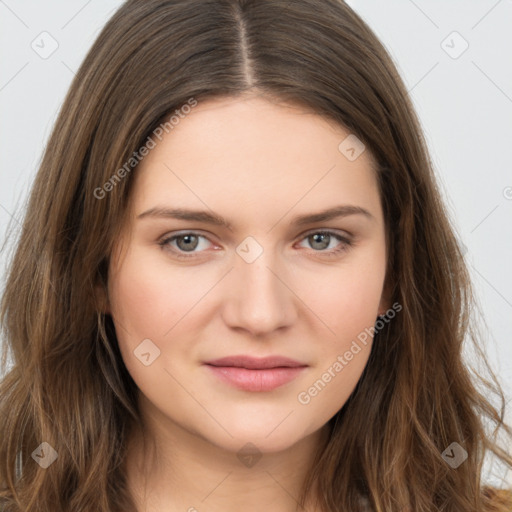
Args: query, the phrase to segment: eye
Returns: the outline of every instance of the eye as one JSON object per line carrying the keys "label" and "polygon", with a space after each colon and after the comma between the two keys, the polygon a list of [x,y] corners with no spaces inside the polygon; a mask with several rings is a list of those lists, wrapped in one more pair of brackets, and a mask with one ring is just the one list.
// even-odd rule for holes
{"label": "eye", "polygon": [[[165,238],[157,243],[163,248],[167,248],[176,254],[176,256],[180,258],[187,258],[193,256],[196,248],[201,245],[199,241],[200,239],[209,240],[205,237],[193,232],[186,232]],[[171,245],[176,241],[176,245]],[[189,255],[183,253],[185,253],[192,253]]]}
{"label": "eye", "polygon": [[[313,251],[328,256],[335,256],[349,249],[353,242],[347,237],[341,235],[333,231],[326,230],[324,231],[319,231],[311,232],[305,236],[302,240],[306,241],[316,251]],[[330,246],[331,246],[331,250],[324,250]],[[336,240],[338,241],[338,245],[336,247]],[[332,249],[333,241],[335,247]]]}
{"label": "eye", "polygon": [[[308,242],[315,252],[329,257],[337,255],[349,249],[353,242],[347,237],[341,235],[336,232],[327,230],[311,232],[301,239]],[[201,245],[201,239],[208,241],[206,237],[195,232],[185,232],[167,237],[158,242],[158,245],[164,249],[171,251],[177,258],[188,258],[193,257],[196,253],[205,251],[196,251]],[[333,245],[333,241],[335,246],[328,250],[324,250]],[[338,243],[336,247],[336,240]]]}

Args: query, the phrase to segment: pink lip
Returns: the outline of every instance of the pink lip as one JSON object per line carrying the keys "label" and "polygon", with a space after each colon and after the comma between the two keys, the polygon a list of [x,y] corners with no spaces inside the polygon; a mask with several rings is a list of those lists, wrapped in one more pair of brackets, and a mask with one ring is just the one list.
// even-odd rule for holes
{"label": "pink lip", "polygon": [[280,356],[270,356],[262,358],[256,358],[251,356],[239,355],[221,358],[214,360],[207,361],[204,363],[215,366],[230,367],[235,367],[251,369],[269,369],[279,367],[296,367],[307,366],[307,365],[286,357]]}
{"label": "pink lip", "polygon": [[297,361],[287,358],[279,356],[274,356],[263,358],[255,358],[247,356],[233,356],[206,362],[205,365],[218,377],[222,380],[240,389],[248,391],[270,391],[291,381],[307,366]]}

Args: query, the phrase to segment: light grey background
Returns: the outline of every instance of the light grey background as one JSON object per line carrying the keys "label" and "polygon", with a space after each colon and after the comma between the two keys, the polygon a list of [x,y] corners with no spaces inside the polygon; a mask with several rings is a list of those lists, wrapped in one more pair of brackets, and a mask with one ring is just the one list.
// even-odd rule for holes
{"label": "light grey background", "polygon": [[[389,50],[407,86],[420,117],[444,194],[460,236],[467,249],[466,254],[488,327],[487,349],[492,363],[506,390],[508,398],[512,397],[512,87],[512,0],[396,0],[384,2],[377,0],[348,0],[349,4],[362,16]],[[23,215],[23,207],[45,144],[70,83],[84,56],[106,21],[121,3],[117,0],[55,0],[43,2],[32,0],[0,0],[0,245],[4,239],[9,222],[15,231]],[[0,275],[2,288],[5,277],[6,250],[0,256]],[[58,47],[50,56],[46,55],[56,43]],[[512,423],[512,414],[508,410],[508,421]]]}

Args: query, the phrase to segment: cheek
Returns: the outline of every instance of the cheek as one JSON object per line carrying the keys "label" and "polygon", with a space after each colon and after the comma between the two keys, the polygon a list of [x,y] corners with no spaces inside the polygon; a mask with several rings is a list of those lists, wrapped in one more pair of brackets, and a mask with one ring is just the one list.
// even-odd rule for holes
{"label": "cheek", "polygon": [[[141,391],[149,396],[157,396],[161,389],[168,389],[172,382],[169,376],[163,372],[164,368],[171,367],[170,362],[180,351],[184,350],[187,344],[178,342],[183,336],[182,328],[185,322],[180,322],[204,292],[190,283],[190,275],[177,269],[171,272],[168,266],[159,262],[150,262],[144,252],[133,248],[123,261],[122,266],[117,272],[113,273],[109,284],[110,288],[111,309],[120,351],[126,367]],[[147,367],[144,362],[144,356],[150,353]],[[169,341],[172,341],[172,349],[169,351]]]}
{"label": "cheek", "polygon": [[[216,282],[217,277],[210,274],[201,274],[198,270],[170,265],[162,258],[157,261],[151,259],[146,251],[134,247],[125,258],[119,271],[112,273],[110,284],[111,309],[120,350],[126,367],[142,390],[155,384],[162,375],[159,371],[173,366],[175,359],[193,362],[194,344],[191,339],[191,326],[202,326],[203,313],[201,301]],[[142,362],[139,356],[149,351],[159,355],[150,364],[151,372]],[[151,340],[151,344],[140,345],[147,339]]]}
{"label": "cheek", "polygon": [[131,256],[125,260],[119,273],[115,275],[111,293],[112,301],[112,311],[115,317],[130,333],[149,338],[154,337],[160,339],[185,315],[192,305],[198,301],[205,291],[194,285],[193,276],[189,272],[176,268],[171,271],[168,265],[162,264],[148,264],[148,260],[144,258],[144,254],[138,254],[135,249]]}
{"label": "cheek", "polygon": [[312,278],[308,278],[303,281],[304,285],[299,292],[301,297],[305,297],[307,306],[311,309],[328,329],[325,332],[330,341],[338,342],[343,344],[355,337],[366,328],[374,325],[377,317],[382,294],[385,272],[383,260],[381,265],[378,259],[374,259],[367,262],[363,261],[353,265],[341,265],[337,268],[331,268],[328,272],[318,273]]}
{"label": "cheek", "polygon": [[172,317],[172,295],[169,291],[166,295],[163,279],[158,280],[152,271],[143,265],[138,265],[131,261],[126,261],[122,269],[116,276],[111,295],[112,299],[112,312],[116,321],[123,326],[125,331],[150,338],[157,335],[164,326],[160,325],[166,316],[162,313],[166,312],[170,321]]}
{"label": "cheek", "polygon": [[299,408],[310,423],[308,428],[312,430],[330,419],[344,406],[360,379],[369,358],[373,341],[373,328],[375,324],[381,296],[383,274],[369,270],[365,273],[354,273],[350,275],[340,275],[332,281],[328,293],[321,294],[318,290],[311,298],[315,303],[320,317],[334,334],[328,332],[319,338],[316,334],[317,366],[300,389],[296,397]]}
{"label": "cheek", "polygon": [[318,370],[299,391],[296,397],[297,411],[307,424],[306,430],[313,431],[325,424],[338,412],[343,408],[359,381],[369,357],[370,349],[370,343],[365,347],[361,345],[358,353],[352,356],[350,361],[346,360],[343,355],[334,355],[328,360],[323,368]]}

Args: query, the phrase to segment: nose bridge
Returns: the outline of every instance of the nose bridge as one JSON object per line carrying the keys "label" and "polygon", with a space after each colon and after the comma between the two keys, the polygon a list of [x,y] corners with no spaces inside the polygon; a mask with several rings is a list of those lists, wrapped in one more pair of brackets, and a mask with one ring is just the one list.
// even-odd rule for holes
{"label": "nose bridge", "polygon": [[268,247],[264,247],[249,236],[237,249],[237,255],[231,278],[235,288],[229,308],[228,322],[232,326],[242,327],[252,332],[263,332],[270,331],[286,325],[293,321],[294,315],[292,293],[285,284],[286,279],[282,272],[283,267],[277,254]]}

